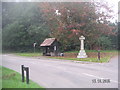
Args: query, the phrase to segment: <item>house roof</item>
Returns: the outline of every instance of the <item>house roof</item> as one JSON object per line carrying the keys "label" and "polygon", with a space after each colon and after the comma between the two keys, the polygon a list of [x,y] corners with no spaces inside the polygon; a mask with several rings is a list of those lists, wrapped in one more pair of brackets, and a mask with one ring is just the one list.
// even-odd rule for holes
{"label": "house roof", "polygon": [[48,46],[52,45],[52,43],[57,39],[53,38],[48,38],[44,40],[42,44],[39,45],[41,46]]}

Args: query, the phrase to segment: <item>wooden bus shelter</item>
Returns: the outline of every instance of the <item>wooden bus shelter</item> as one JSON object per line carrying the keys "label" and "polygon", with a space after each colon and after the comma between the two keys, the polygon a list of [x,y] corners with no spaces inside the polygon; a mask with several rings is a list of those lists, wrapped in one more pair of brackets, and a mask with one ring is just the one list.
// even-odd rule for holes
{"label": "wooden bus shelter", "polygon": [[60,43],[56,40],[58,39],[52,38],[48,38],[44,40],[42,44],[39,45],[43,48],[43,56],[58,56],[59,49]]}

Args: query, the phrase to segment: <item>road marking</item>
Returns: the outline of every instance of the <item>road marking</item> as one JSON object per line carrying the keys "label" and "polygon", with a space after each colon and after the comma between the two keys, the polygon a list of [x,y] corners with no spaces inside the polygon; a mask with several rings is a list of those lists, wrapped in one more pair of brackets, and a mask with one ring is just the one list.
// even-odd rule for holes
{"label": "road marking", "polygon": [[[97,78],[104,79],[106,79],[98,76],[97,76],[85,73],[81,73],[83,74],[91,77]],[[120,83],[120,82],[113,80],[109,80],[116,83]]]}

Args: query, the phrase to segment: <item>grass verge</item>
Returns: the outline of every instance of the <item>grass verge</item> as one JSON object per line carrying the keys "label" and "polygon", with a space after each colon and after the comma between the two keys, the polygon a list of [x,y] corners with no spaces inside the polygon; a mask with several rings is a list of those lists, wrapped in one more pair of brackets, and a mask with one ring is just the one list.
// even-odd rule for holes
{"label": "grass verge", "polygon": [[[76,58],[78,53],[78,51],[69,51],[65,52],[65,56],[61,57],[49,57],[47,58],[59,59],[68,60],[83,61],[92,62],[96,62],[100,63],[109,62],[110,58],[118,54],[119,51],[115,50],[102,50],[100,51],[101,55],[101,57],[99,61],[97,57],[98,53],[97,50],[86,50],[86,52],[88,56],[88,58]],[[19,56],[33,57],[42,56],[42,53],[14,53]]]}
{"label": "grass verge", "polygon": [[102,63],[109,62],[110,59],[114,56],[118,55],[118,51],[116,50],[101,50],[100,53],[101,51],[101,56],[100,60],[98,60],[97,55],[98,52],[95,50],[86,50],[86,52],[88,56],[88,58],[76,58],[78,53],[78,51],[71,51],[65,52],[65,56],[61,57],[49,57],[52,58],[57,59],[70,60],[81,61],[94,62]]}
{"label": "grass verge", "polygon": [[19,56],[21,56],[32,57],[41,56],[43,54],[41,53],[13,53]]}
{"label": "grass verge", "polygon": [[99,61],[98,58],[71,58],[59,57],[51,57],[49,58],[59,59],[68,60],[81,61],[92,62],[96,62],[100,63],[107,62],[109,61],[111,57],[107,56],[108,57],[101,58]]}
{"label": "grass verge", "polygon": [[[100,50],[100,52],[117,52],[117,50]],[[64,53],[78,53],[80,51],[67,51]],[[87,54],[87,52],[99,52],[96,50],[85,50]]]}
{"label": "grass verge", "polygon": [[25,81],[24,84],[21,80],[21,75],[19,73],[7,68],[3,67],[2,68],[2,88],[44,88],[40,86],[36,83],[30,80],[30,83],[28,84],[27,85]]}

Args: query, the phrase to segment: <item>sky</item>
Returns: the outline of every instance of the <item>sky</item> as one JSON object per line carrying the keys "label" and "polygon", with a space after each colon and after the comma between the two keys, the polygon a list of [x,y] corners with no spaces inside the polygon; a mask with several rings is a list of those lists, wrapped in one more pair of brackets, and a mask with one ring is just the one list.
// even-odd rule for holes
{"label": "sky", "polygon": [[115,22],[115,20],[118,20],[118,3],[120,0],[104,0],[107,1],[110,6],[114,6],[112,8],[114,12],[115,15],[113,20],[110,21]]}

